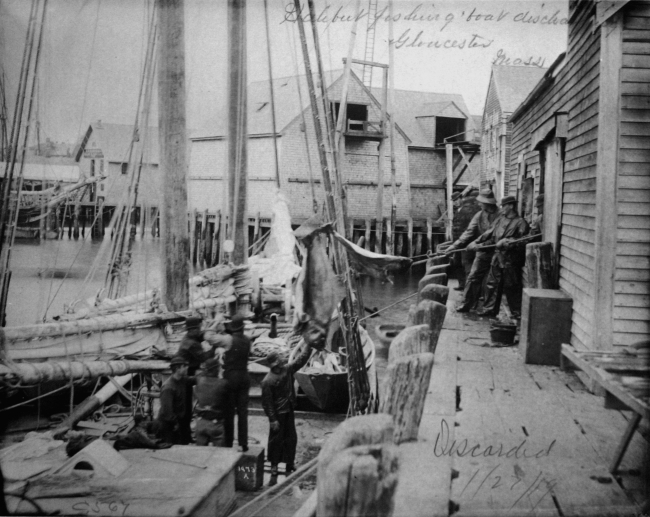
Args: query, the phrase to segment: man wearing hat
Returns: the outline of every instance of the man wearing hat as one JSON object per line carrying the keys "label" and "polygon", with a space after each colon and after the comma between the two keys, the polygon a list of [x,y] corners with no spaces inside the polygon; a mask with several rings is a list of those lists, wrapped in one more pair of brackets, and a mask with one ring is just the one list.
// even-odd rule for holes
{"label": "man wearing hat", "polygon": [[[460,237],[468,228],[474,216],[481,210],[481,206],[477,201],[477,197],[479,193],[477,189],[473,189],[460,198],[460,205],[457,209],[454,215],[452,230],[452,236],[457,241]],[[471,269],[475,253],[464,251],[462,252],[453,254],[451,261],[456,271],[459,284],[456,290],[464,290],[466,279]]]}
{"label": "man wearing hat", "polygon": [[298,346],[302,347],[298,355],[289,363],[275,351],[270,352],[266,358],[270,371],[262,381],[262,404],[270,424],[268,443],[268,458],[271,464],[271,477],[269,486],[277,484],[278,464],[283,460],[286,466],[285,471],[287,476],[296,469],[294,465],[297,441],[294,412],[295,403],[294,380],[294,373],[304,366],[310,357],[311,349],[304,341]]}
{"label": "man wearing hat", "polygon": [[160,408],[157,417],[159,437],[163,442],[175,444],[188,444],[191,438],[183,427],[183,423],[187,418],[187,414],[191,414],[191,406],[187,406],[187,394],[190,389],[188,379],[188,363],[183,357],[176,355],[171,359],[170,366],[172,374],[162,386],[160,394]]}
{"label": "man wearing hat", "polygon": [[[461,300],[456,307],[457,312],[467,312],[475,307],[479,299],[484,279],[489,270],[493,253],[492,250],[478,251],[466,250],[469,256],[465,258],[465,262],[471,261],[471,266],[468,273],[463,294]],[[497,202],[491,190],[484,190],[476,197],[480,210],[472,218],[467,228],[457,240],[447,249],[447,253],[457,249],[464,249],[490,228],[498,215]]]}
{"label": "man wearing hat", "polygon": [[227,342],[223,356],[223,377],[227,382],[228,400],[224,423],[225,431],[225,447],[232,447],[234,440],[234,418],[237,414],[237,436],[239,445],[244,453],[248,450],[248,412],[250,381],[248,370],[248,363],[251,347],[251,341],[244,333],[244,315],[236,314],[232,319],[228,329],[229,335],[222,338]]}
{"label": "man wearing hat", "polygon": [[225,445],[224,418],[227,401],[227,380],[220,378],[221,368],[221,361],[217,358],[207,360],[203,365],[201,374],[197,376],[195,390],[197,402],[195,413],[197,417],[195,430],[196,438],[196,444],[200,446],[212,445],[221,447]]}
{"label": "man wearing hat", "polygon": [[488,245],[496,245],[496,250],[492,258],[485,291],[483,308],[478,314],[484,316],[496,316],[499,311],[502,294],[505,294],[513,317],[518,318],[521,310],[522,286],[522,270],[525,260],[523,248],[511,245],[512,240],[523,238],[529,231],[529,224],[516,213],[516,198],[512,196],[507,196],[501,199],[502,210],[498,218],[494,222],[491,228],[472,243],[469,248],[475,247],[479,244]]}

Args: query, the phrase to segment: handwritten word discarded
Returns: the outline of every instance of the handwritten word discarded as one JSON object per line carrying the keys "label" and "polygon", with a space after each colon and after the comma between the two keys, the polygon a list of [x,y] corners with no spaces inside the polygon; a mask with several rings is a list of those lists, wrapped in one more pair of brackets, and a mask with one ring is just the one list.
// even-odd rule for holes
{"label": "handwritten word discarded", "polygon": [[489,39],[474,33],[471,38],[455,39],[425,39],[423,35],[425,31],[420,31],[414,37],[411,33],[411,29],[407,29],[395,40],[390,40],[389,44],[394,44],[395,49],[406,48],[430,48],[459,49],[486,48],[490,46],[494,40]]}
{"label": "handwritten word discarded", "polygon": [[543,68],[545,63],[546,59],[540,56],[536,57],[531,56],[525,59],[521,58],[512,58],[508,57],[506,53],[503,49],[499,49],[495,58],[491,63],[495,65],[518,66],[527,66]]}
{"label": "handwritten word discarded", "polygon": [[556,442],[555,438],[547,447],[531,452],[526,448],[527,439],[522,440],[517,446],[508,448],[502,443],[485,446],[479,443],[471,445],[466,438],[458,442],[454,440],[450,442],[449,426],[444,418],[441,423],[441,430],[437,435],[434,444],[434,456],[441,457],[446,455],[450,457],[454,456],[461,457],[467,456],[476,457],[482,456],[487,457],[526,458],[537,458],[548,457]]}
{"label": "handwritten word discarded", "polygon": [[[533,498],[539,496],[530,511],[534,510],[539,504],[557,485],[557,481],[553,478],[547,480],[540,471],[531,483],[526,482],[526,475],[523,470],[519,468],[515,465],[514,474],[509,474],[502,472],[501,466],[503,465],[499,464],[489,470],[480,468],[475,470],[460,493],[460,497],[467,491],[471,493],[470,500],[474,498],[481,491],[490,491],[499,490],[499,497],[512,493],[514,497],[518,496],[510,507],[510,511],[524,498],[532,504]],[[538,491],[538,495],[533,495]]]}

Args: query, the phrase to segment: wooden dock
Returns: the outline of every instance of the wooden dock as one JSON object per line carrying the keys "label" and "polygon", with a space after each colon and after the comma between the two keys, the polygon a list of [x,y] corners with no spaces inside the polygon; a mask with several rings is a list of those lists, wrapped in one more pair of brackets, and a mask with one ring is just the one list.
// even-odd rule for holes
{"label": "wooden dock", "polygon": [[638,432],[634,435],[615,478],[607,467],[616,453],[617,444],[634,415],[629,411],[605,410],[602,397],[590,394],[574,374],[556,367],[525,365],[516,347],[491,347],[488,319],[456,314],[450,299],[445,324],[439,340],[418,441],[400,446],[402,460],[394,516],[512,516],[535,515],[565,517],[574,516],[637,515],[641,505],[648,497],[648,443]]}

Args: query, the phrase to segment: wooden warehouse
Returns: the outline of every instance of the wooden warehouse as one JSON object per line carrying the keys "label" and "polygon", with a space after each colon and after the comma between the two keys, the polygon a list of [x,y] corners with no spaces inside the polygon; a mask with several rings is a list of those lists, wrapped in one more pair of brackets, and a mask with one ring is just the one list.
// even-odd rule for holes
{"label": "wooden warehouse", "polygon": [[509,194],[518,195],[523,215],[532,215],[534,196],[544,193],[544,240],[552,243],[558,263],[556,280],[559,287],[573,298],[571,344],[578,349],[608,350],[649,338],[650,328],[650,4],[639,2],[609,2],[571,1],[567,54],[560,56],[509,119],[513,126]]}

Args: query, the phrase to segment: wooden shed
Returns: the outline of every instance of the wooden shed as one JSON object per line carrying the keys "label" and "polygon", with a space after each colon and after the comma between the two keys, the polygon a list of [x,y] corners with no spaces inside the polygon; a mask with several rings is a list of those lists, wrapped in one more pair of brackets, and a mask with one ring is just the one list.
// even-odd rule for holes
{"label": "wooden shed", "polygon": [[581,0],[571,1],[567,52],[556,60],[530,94],[508,119],[513,126],[509,194],[518,195],[521,210],[526,217],[534,216],[533,197],[544,193],[544,240],[552,242],[558,263],[557,276],[558,287],[573,297],[572,344],[578,348],[605,350],[647,339],[650,332],[650,2],[598,2]]}

